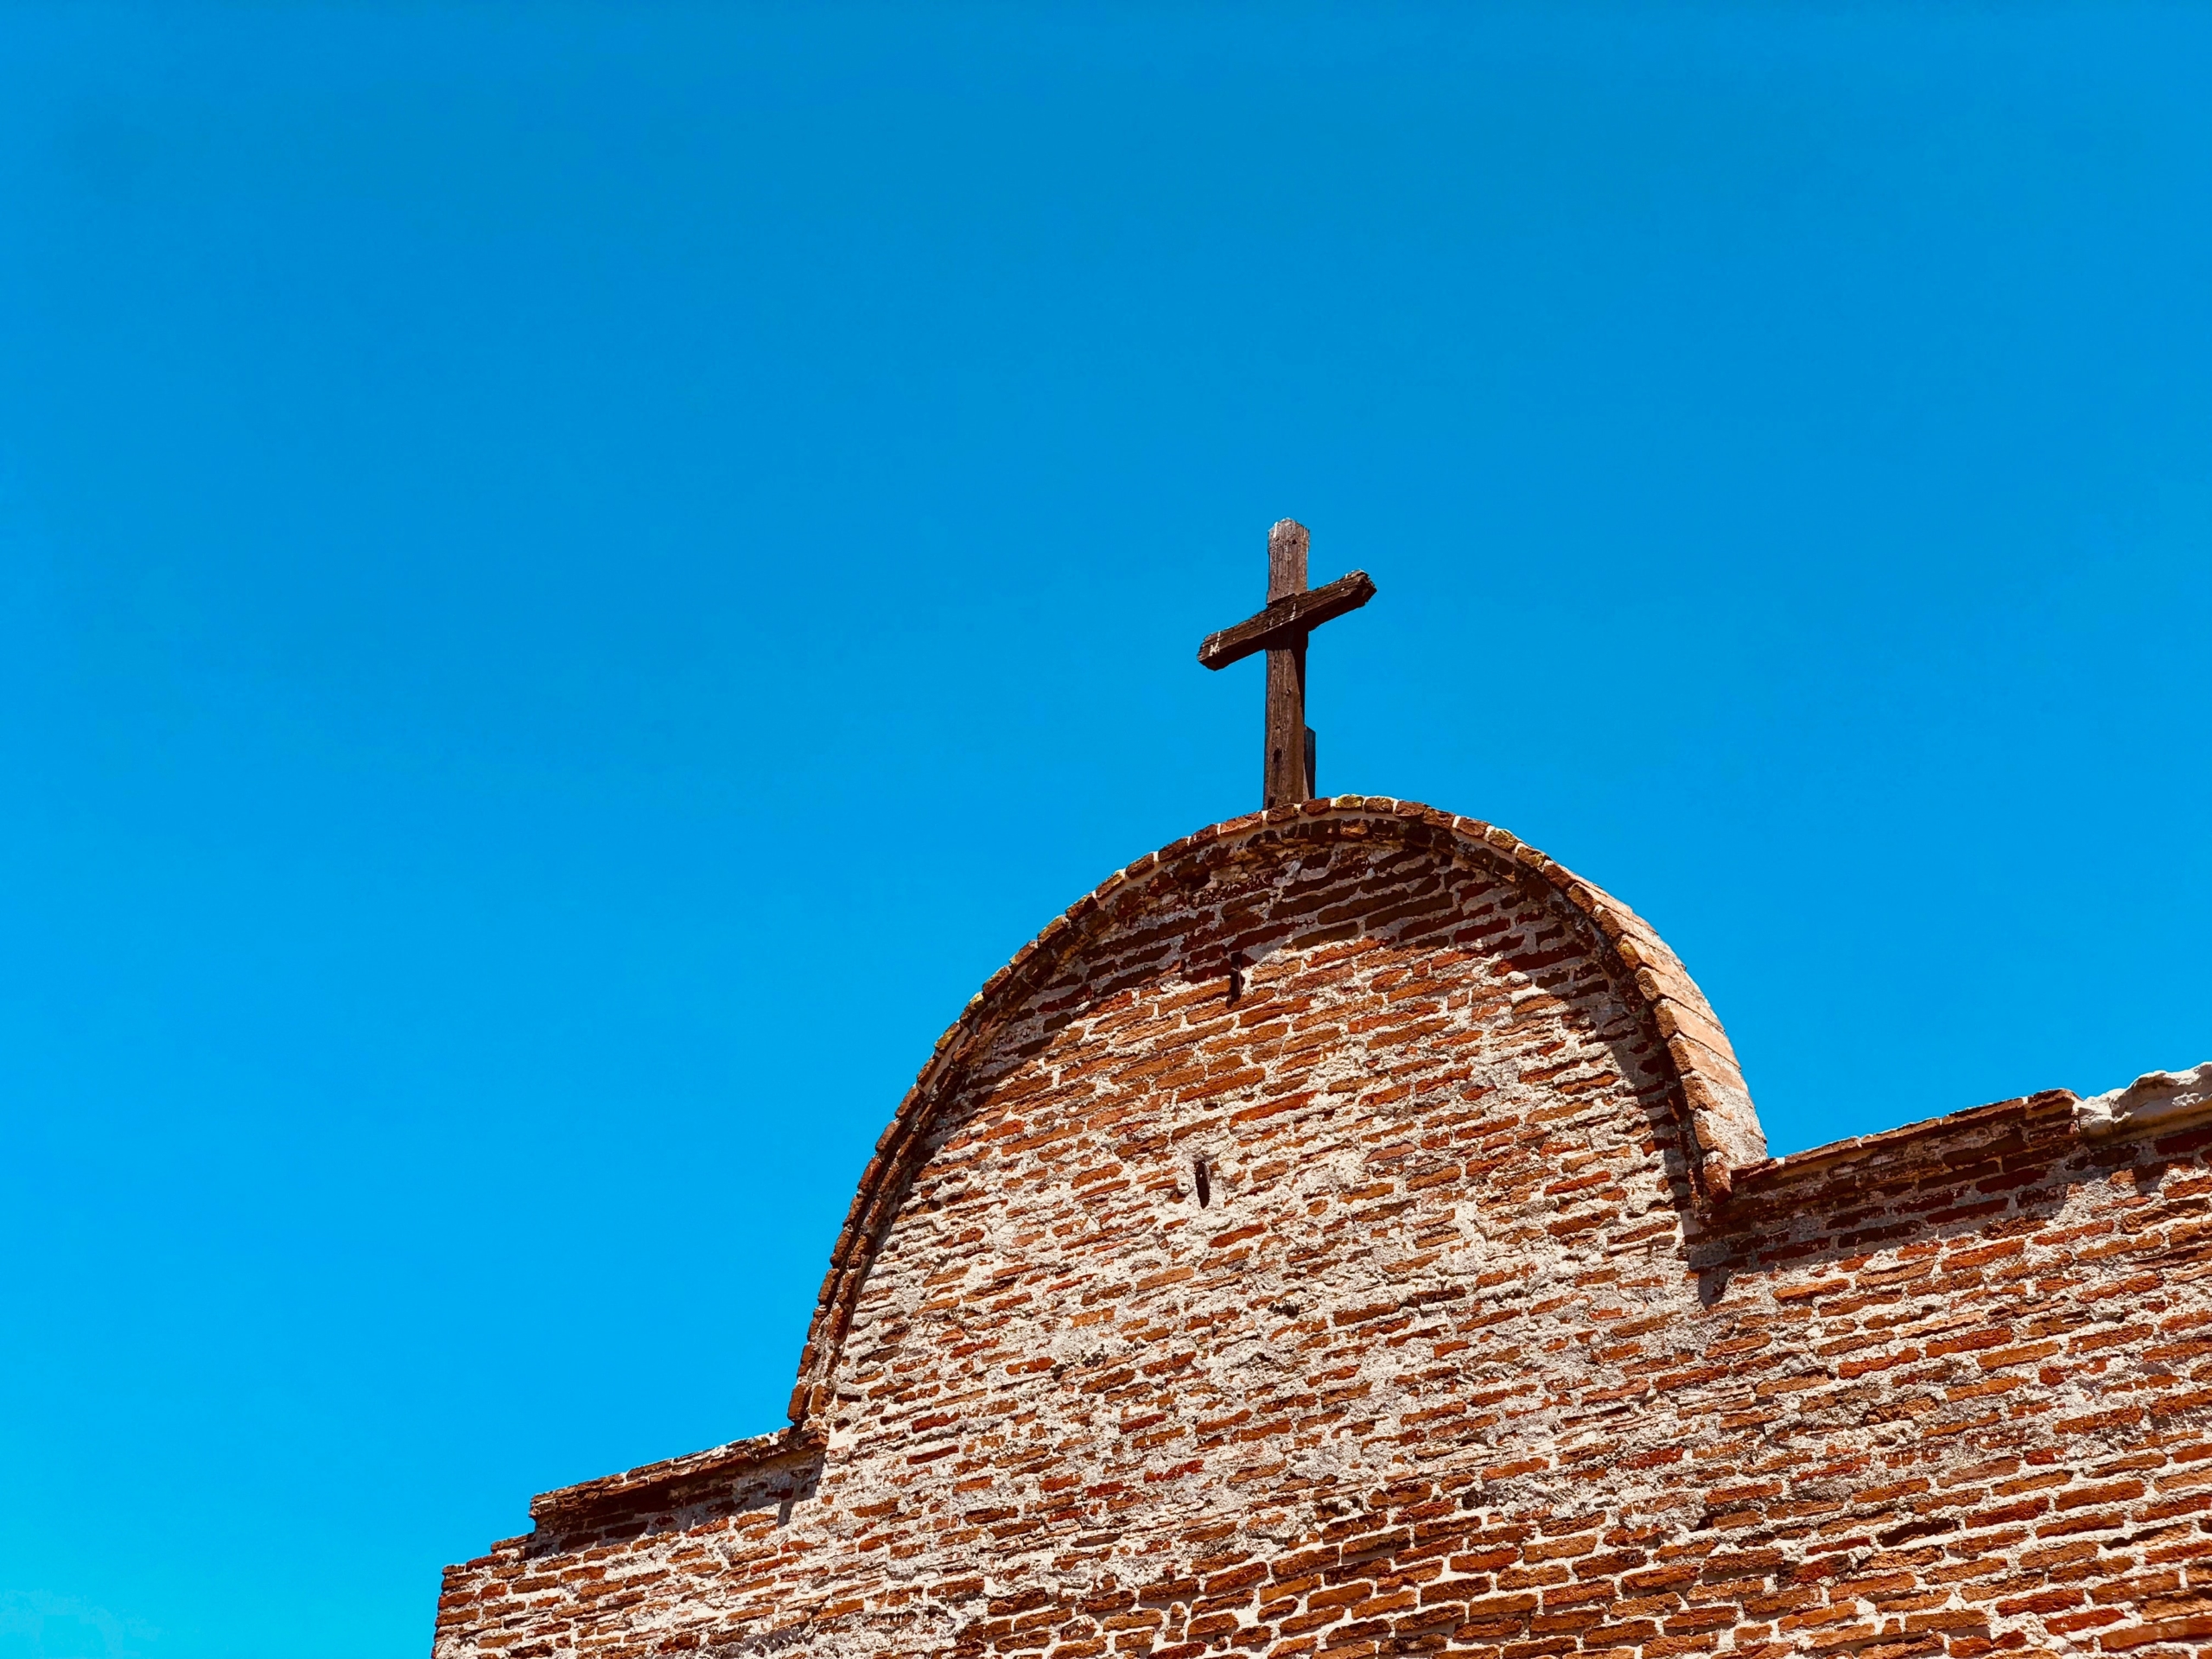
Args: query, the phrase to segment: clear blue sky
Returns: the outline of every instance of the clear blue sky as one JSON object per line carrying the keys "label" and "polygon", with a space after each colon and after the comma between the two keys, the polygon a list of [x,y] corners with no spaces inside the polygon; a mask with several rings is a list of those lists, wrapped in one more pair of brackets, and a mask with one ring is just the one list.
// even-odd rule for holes
{"label": "clear blue sky", "polygon": [[1681,951],[1732,1033],[1775,1146],[1789,1150],[2054,1084],[2090,1090],[2211,1056],[2212,14],[2202,9],[1877,8],[192,8],[0,11],[0,1656],[424,1656],[438,1567],[524,1529],[532,1492],[778,1426],[825,1257],[872,1141],[943,1026],[1020,944],[1114,867],[1256,800],[1260,666],[1201,672],[1196,641],[1258,604],[1270,520],[1309,523],[1316,580],[1363,566],[1381,596],[1316,641],[1312,675],[1323,789],[1398,794],[1503,823],[1640,908]]}

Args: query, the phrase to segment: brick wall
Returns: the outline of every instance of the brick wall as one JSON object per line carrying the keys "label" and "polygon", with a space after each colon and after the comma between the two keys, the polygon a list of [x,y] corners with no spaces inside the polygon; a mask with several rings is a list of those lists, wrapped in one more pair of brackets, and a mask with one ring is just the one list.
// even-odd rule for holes
{"label": "brick wall", "polygon": [[1143,860],[1078,905],[984,988],[899,1107],[836,1244],[785,1431],[538,1498],[534,1532],[448,1573],[435,1638],[439,1657],[555,1654],[1551,1654],[2212,1652],[2212,1128],[2192,1104],[2095,1120],[2069,1094],[2043,1095],[1781,1160],[1768,1160],[1725,1036],[1680,965],[1631,912],[1497,830],[1395,802],[1344,800],[1237,820]]}

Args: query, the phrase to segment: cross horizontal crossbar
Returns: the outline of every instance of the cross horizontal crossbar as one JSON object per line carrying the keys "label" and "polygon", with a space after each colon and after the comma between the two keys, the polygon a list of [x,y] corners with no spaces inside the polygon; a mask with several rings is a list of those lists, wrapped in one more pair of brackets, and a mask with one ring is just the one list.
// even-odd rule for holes
{"label": "cross horizontal crossbar", "polygon": [[1260,651],[1287,648],[1314,627],[1365,605],[1376,594],[1376,585],[1364,571],[1355,571],[1323,587],[1281,598],[1246,621],[1208,636],[1198,649],[1198,660],[1208,670],[1217,670]]}

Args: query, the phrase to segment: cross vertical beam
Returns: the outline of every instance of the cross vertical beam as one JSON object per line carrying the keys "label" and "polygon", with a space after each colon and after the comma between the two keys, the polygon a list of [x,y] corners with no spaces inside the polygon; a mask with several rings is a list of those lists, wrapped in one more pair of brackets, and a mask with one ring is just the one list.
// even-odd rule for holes
{"label": "cross vertical beam", "polygon": [[[1314,798],[1313,736],[1305,719],[1307,635],[1303,631],[1281,646],[1271,646],[1267,652],[1263,774],[1263,807],[1297,803]],[[1295,521],[1286,518],[1271,527],[1268,543],[1269,574],[1268,601],[1270,607],[1307,592],[1309,531]]]}
{"label": "cross vertical beam", "polygon": [[1364,572],[1355,571],[1316,590],[1307,588],[1308,533],[1305,526],[1286,518],[1270,528],[1268,602],[1264,609],[1243,623],[1208,636],[1198,650],[1198,661],[1209,670],[1217,670],[1262,650],[1268,653],[1267,694],[1263,727],[1263,806],[1298,804],[1313,798],[1317,790],[1314,734],[1305,723],[1306,645],[1311,629],[1364,605],[1375,594],[1375,585]]}

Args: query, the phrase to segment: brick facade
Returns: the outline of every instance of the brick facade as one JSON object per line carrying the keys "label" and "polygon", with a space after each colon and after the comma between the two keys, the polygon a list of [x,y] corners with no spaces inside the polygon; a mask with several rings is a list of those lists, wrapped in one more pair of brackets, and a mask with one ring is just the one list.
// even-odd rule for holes
{"label": "brick facade", "polygon": [[2179,1085],[2091,1103],[2056,1091],[1770,1161],[1725,1035],[1680,964],[1635,915],[1502,831],[1407,804],[1348,798],[1239,819],[1178,843],[1116,875],[995,976],[944,1039],[887,1132],[836,1246],[784,1431],[537,1498],[535,1530],[446,1575],[437,1656],[1269,1654],[2094,1653],[2212,1656],[2212,1109]]}

